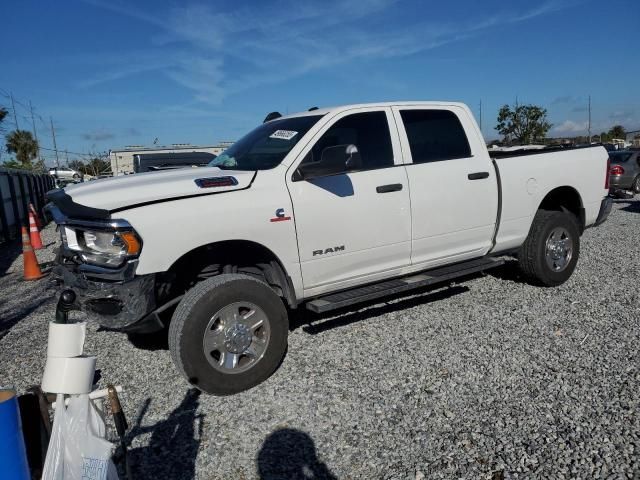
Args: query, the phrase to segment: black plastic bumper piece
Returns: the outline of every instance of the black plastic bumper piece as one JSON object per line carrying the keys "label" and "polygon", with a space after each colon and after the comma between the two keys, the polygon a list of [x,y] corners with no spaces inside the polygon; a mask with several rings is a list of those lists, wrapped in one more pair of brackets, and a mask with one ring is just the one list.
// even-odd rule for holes
{"label": "black plastic bumper piece", "polygon": [[62,284],[63,288],[72,290],[77,296],[77,308],[85,311],[91,320],[106,328],[116,330],[127,330],[135,325],[138,329],[142,327],[138,323],[155,309],[155,279],[153,274],[138,276],[122,281],[113,281],[90,277],[87,273],[73,270],[59,264],[54,269],[54,277]]}
{"label": "black plastic bumper piece", "polygon": [[613,202],[611,197],[605,197],[602,201],[599,213],[596,221],[593,226],[598,226],[605,222],[609,215],[612,209]]}

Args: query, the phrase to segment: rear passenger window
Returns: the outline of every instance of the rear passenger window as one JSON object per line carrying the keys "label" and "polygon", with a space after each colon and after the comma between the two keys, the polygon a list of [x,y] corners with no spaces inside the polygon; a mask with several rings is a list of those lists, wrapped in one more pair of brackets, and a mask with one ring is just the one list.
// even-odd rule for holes
{"label": "rear passenger window", "polygon": [[458,118],[453,112],[446,110],[402,110],[400,113],[405,127],[412,155],[413,163],[423,163],[470,157],[471,155],[469,144],[464,130]]}

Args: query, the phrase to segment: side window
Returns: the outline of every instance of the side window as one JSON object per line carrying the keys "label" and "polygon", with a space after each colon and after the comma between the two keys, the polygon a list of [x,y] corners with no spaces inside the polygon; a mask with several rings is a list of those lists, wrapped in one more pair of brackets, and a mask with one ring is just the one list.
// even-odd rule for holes
{"label": "side window", "polygon": [[400,114],[408,137],[413,163],[423,163],[470,157],[471,153],[466,134],[458,118],[453,112],[446,110],[402,110]]}
{"label": "side window", "polygon": [[[312,150],[303,161],[302,165],[309,166],[313,163],[318,163],[318,168],[313,170],[315,175],[323,175],[323,169],[327,169],[327,173],[333,174],[356,170],[366,170],[389,167],[394,165],[394,159],[386,112],[379,111],[353,114],[340,119],[324,133],[314,146]],[[330,157],[343,158],[337,152],[341,153],[350,145],[354,145],[360,158],[356,167],[348,169],[346,165],[333,166],[327,161]]]}

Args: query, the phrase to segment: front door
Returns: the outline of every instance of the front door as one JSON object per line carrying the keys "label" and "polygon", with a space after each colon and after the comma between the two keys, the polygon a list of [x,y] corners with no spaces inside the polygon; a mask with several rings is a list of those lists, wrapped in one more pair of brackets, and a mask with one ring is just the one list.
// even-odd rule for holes
{"label": "front door", "polygon": [[[312,295],[388,276],[403,267],[409,265],[411,241],[410,230],[410,208],[407,176],[402,161],[397,137],[390,134],[389,124],[393,121],[391,109],[364,108],[340,114],[321,131],[302,154],[304,160],[290,169],[287,181],[292,199],[305,294]],[[345,167],[323,172],[323,161],[330,155],[339,157],[347,151],[359,156],[357,163],[339,163]],[[295,173],[301,165],[306,165],[311,174],[301,180]]]}

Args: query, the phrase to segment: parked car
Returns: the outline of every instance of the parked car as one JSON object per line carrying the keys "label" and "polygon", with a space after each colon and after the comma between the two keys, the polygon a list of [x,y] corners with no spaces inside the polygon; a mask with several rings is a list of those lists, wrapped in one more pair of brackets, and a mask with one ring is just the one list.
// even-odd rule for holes
{"label": "parked car", "polygon": [[302,112],[266,121],[204,167],[134,175],[49,192],[50,210],[61,231],[62,245],[54,275],[65,288],[75,290],[79,306],[106,328],[146,332],[169,325],[169,346],[176,366],[190,383],[209,393],[227,395],[251,388],[269,377],[281,362],[287,347],[288,309],[305,308],[314,312],[326,312],[493,268],[515,255],[524,274],[531,282],[548,287],[560,285],[571,276],[579,257],[581,232],[606,220],[613,202],[608,196],[607,152],[603,147],[489,152],[469,108],[459,102],[407,102],[353,105]]}
{"label": "parked car", "polygon": [[620,150],[618,151],[609,152],[610,164],[610,188],[613,190],[631,190],[636,194],[640,194],[640,150]]}
{"label": "parked car", "polygon": [[82,174],[79,172],[69,167],[54,167],[49,170],[49,174],[62,180],[64,179],[77,181],[82,178]]}

